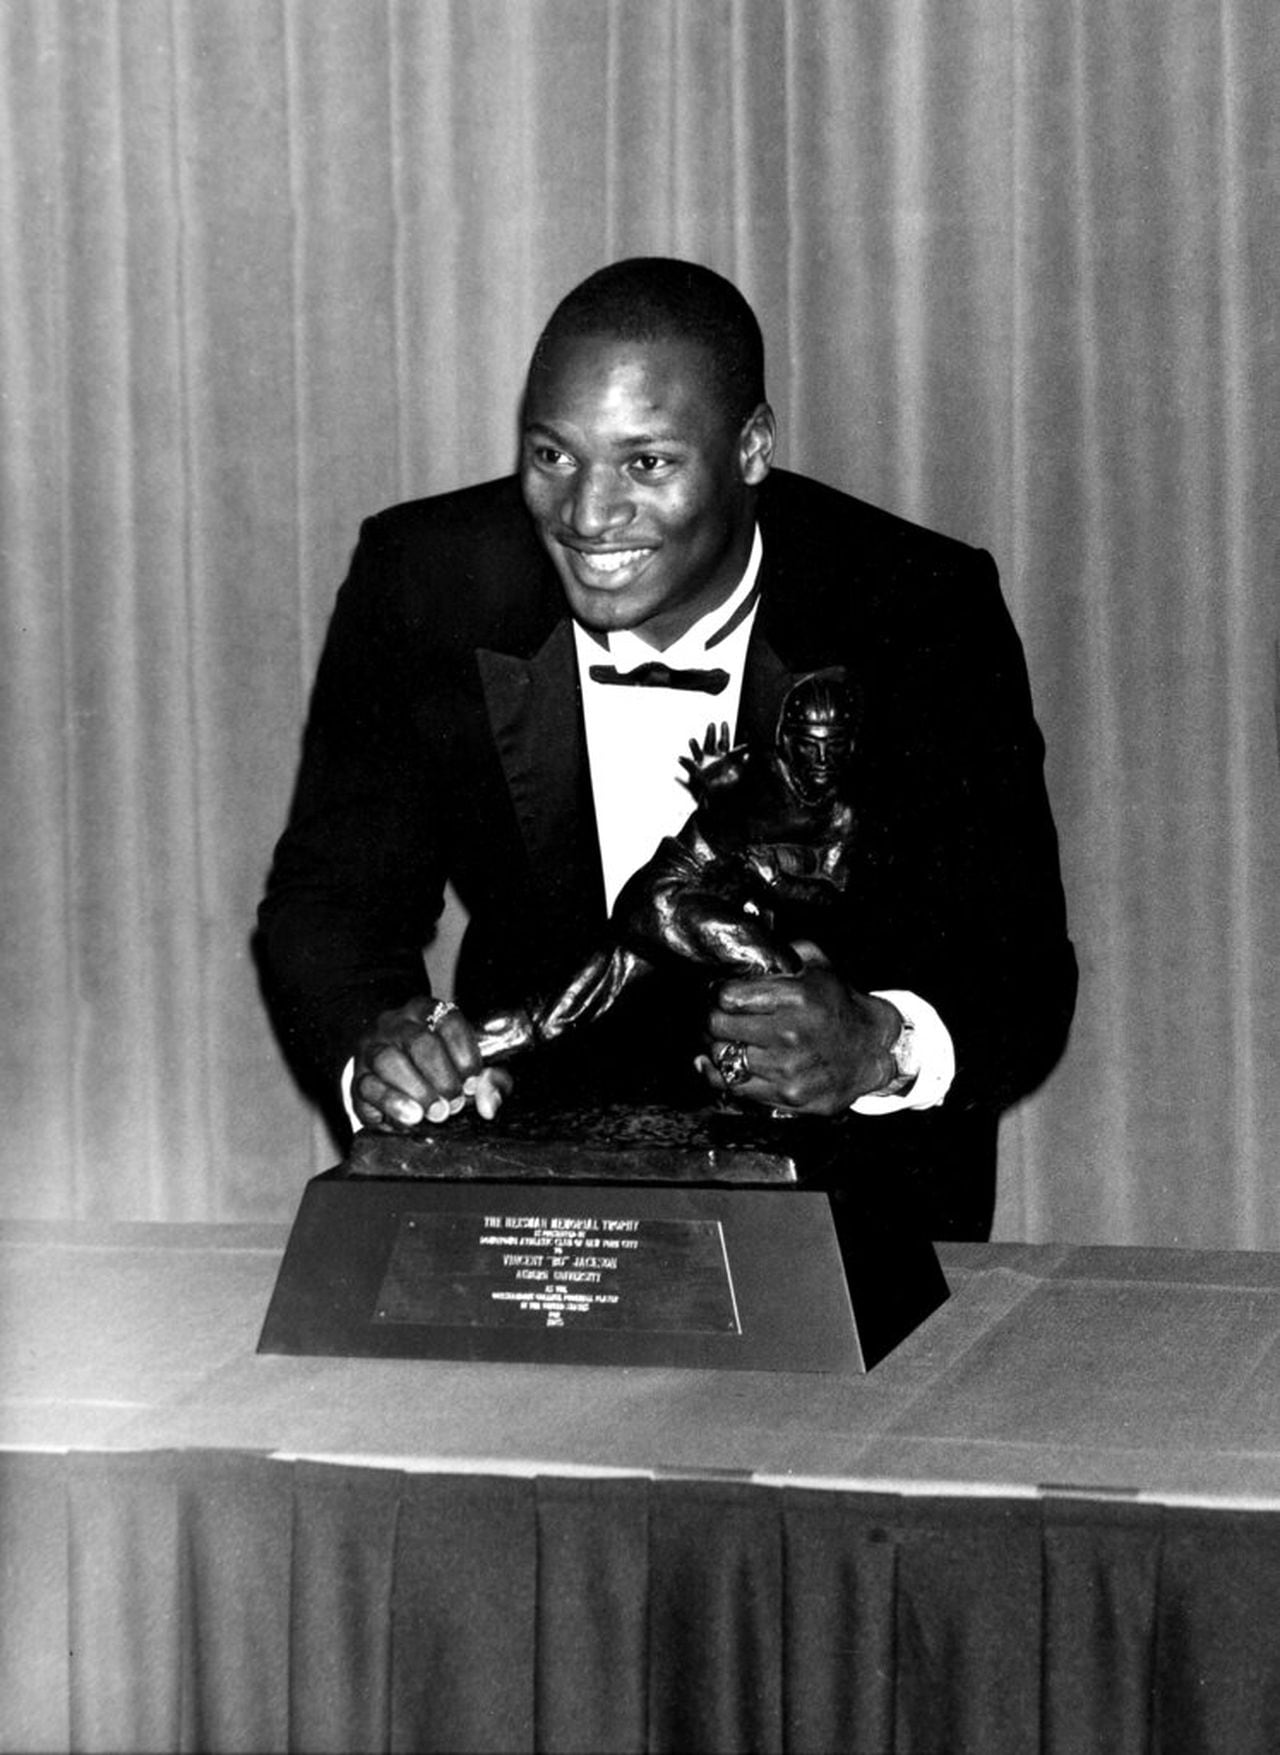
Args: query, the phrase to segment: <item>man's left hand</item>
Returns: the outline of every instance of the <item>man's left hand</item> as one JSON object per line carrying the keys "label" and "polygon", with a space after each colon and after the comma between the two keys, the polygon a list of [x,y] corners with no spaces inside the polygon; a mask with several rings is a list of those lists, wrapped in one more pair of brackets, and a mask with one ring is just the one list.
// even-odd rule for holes
{"label": "man's left hand", "polygon": [[[890,1002],[853,989],[828,966],[808,966],[798,975],[734,979],[721,987],[707,1025],[710,1059],[700,1058],[698,1064],[713,1087],[732,1096],[803,1114],[831,1116],[846,1112],[856,1098],[884,1088],[896,1072],[891,1050],[902,1026],[902,1016]],[[727,1080],[716,1062],[717,1050],[731,1074],[735,1063],[746,1075]],[[741,1052],[723,1052],[731,1044],[739,1044]]]}

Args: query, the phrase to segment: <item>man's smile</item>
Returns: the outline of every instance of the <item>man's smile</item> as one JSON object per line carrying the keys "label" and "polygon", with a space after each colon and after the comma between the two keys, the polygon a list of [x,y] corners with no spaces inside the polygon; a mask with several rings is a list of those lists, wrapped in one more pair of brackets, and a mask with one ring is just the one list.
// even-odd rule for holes
{"label": "man's smile", "polygon": [[559,544],[582,583],[593,584],[607,581],[613,584],[626,584],[655,551],[653,547],[601,549],[590,549],[561,540]]}

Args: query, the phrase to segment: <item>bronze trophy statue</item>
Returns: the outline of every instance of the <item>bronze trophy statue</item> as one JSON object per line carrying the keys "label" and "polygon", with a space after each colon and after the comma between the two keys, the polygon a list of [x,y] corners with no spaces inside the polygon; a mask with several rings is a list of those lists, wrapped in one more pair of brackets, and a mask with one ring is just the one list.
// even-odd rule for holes
{"label": "bronze trophy statue", "polygon": [[[803,903],[811,920],[847,887],[854,812],[843,790],[857,728],[858,702],[842,668],[832,667],[801,676],[781,699],[772,746],[731,745],[728,725],[712,726],[682,763],[694,808],[679,834],[667,838],[625,884],[610,915],[610,937],[563,986],[493,1012],[476,1024],[481,1053],[488,1064],[525,1058],[591,1027],[608,1014],[629,987],[681,966],[702,968],[715,980],[736,976],[796,974],[824,954],[818,942],[792,943],[776,923],[782,909]],[[649,1104],[599,1109],[565,1104],[523,1115],[517,1101],[493,1123],[480,1123],[466,1112],[441,1125],[425,1124],[405,1135],[358,1135],[348,1164],[352,1174],[439,1176],[512,1175],[659,1179],[795,1180],[794,1148],[804,1134],[825,1145],[834,1124],[750,1105],[709,1104],[691,1113]],[[739,1046],[725,1043],[717,1052],[717,1067],[729,1088],[745,1076]]]}
{"label": "bronze trophy statue", "polygon": [[682,760],[695,809],[678,835],[664,840],[649,861],[627,880],[611,913],[612,939],[561,990],[480,1022],[481,1052],[487,1061],[504,1061],[551,1042],[602,1017],[632,982],[650,976],[673,957],[709,967],[723,975],[797,974],[804,965],[801,954],[773,929],[780,902],[817,901],[846,888],[854,812],[840,791],[854,737],[855,705],[842,670],[833,668],[805,675],[784,696],[772,749],[730,746],[728,726],[709,727],[703,744]]}

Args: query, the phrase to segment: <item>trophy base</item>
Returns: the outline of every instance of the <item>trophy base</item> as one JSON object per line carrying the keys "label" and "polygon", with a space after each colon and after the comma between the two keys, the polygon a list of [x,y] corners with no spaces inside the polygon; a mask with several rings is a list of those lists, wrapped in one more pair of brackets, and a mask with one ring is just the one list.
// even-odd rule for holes
{"label": "trophy base", "polygon": [[839,1125],[729,1108],[519,1106],[512,1101],[491,1124],[468,1113],[409,1135],[359,1134],[345,1163],[308,1184],[258,1345],[261,1352],[862,1374],[891,1352],[949,1295],[933,1245],[891,1218],[865,1189],[854,1204],[829,1199],[828,1188],[850,1186],[847,1137]]}

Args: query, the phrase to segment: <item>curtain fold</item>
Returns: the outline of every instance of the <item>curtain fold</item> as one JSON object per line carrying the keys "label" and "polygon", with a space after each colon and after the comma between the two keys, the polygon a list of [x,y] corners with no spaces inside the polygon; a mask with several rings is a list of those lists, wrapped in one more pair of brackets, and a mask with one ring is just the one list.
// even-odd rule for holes
{"label": "curtain fold", "polygon": [[1001,1235],[1280,1247],[1280,1046],[1276,444],[1277,39],[1269,1],[969,0],[945,8],[813,0],[9,0],[0,13],[0,719],[4,1141],[0,1209],[24,1217],[284,1218],[333,1147],[291,1086],[260,1004],[249,939],[253,910],[288,801],[311,673],[361,517],[392,501],[503,473],[512,465],[521,374],[539,324],[559,294],[605,259],[636,252],[688,253],[737,278],[763,317],[786,464],[994,551],[1029,655],[1083,976],[1080,1014],[1064,1065],[1003,1127]]}
{"label": "curtain fold", "polygon": [[1280,1517],[1270,1511],[1203,1510],[1067,1497],[955,1500],[762,1488],[735,1481],[562,1480],[434,1476],[198,1451],[149,1455],[0,1456],[0,1496],[15,1562],[0,1575],[0,1671],[8,1680],[0,1743],[5,1749],[402,1749],[862,1751],[874,1755],[956,1747],[997,1755],[1084,1755],[1156,1747],[1266,1755],[1280,1734],[1280,1678],[1273,1641],[1280,1575]]}

